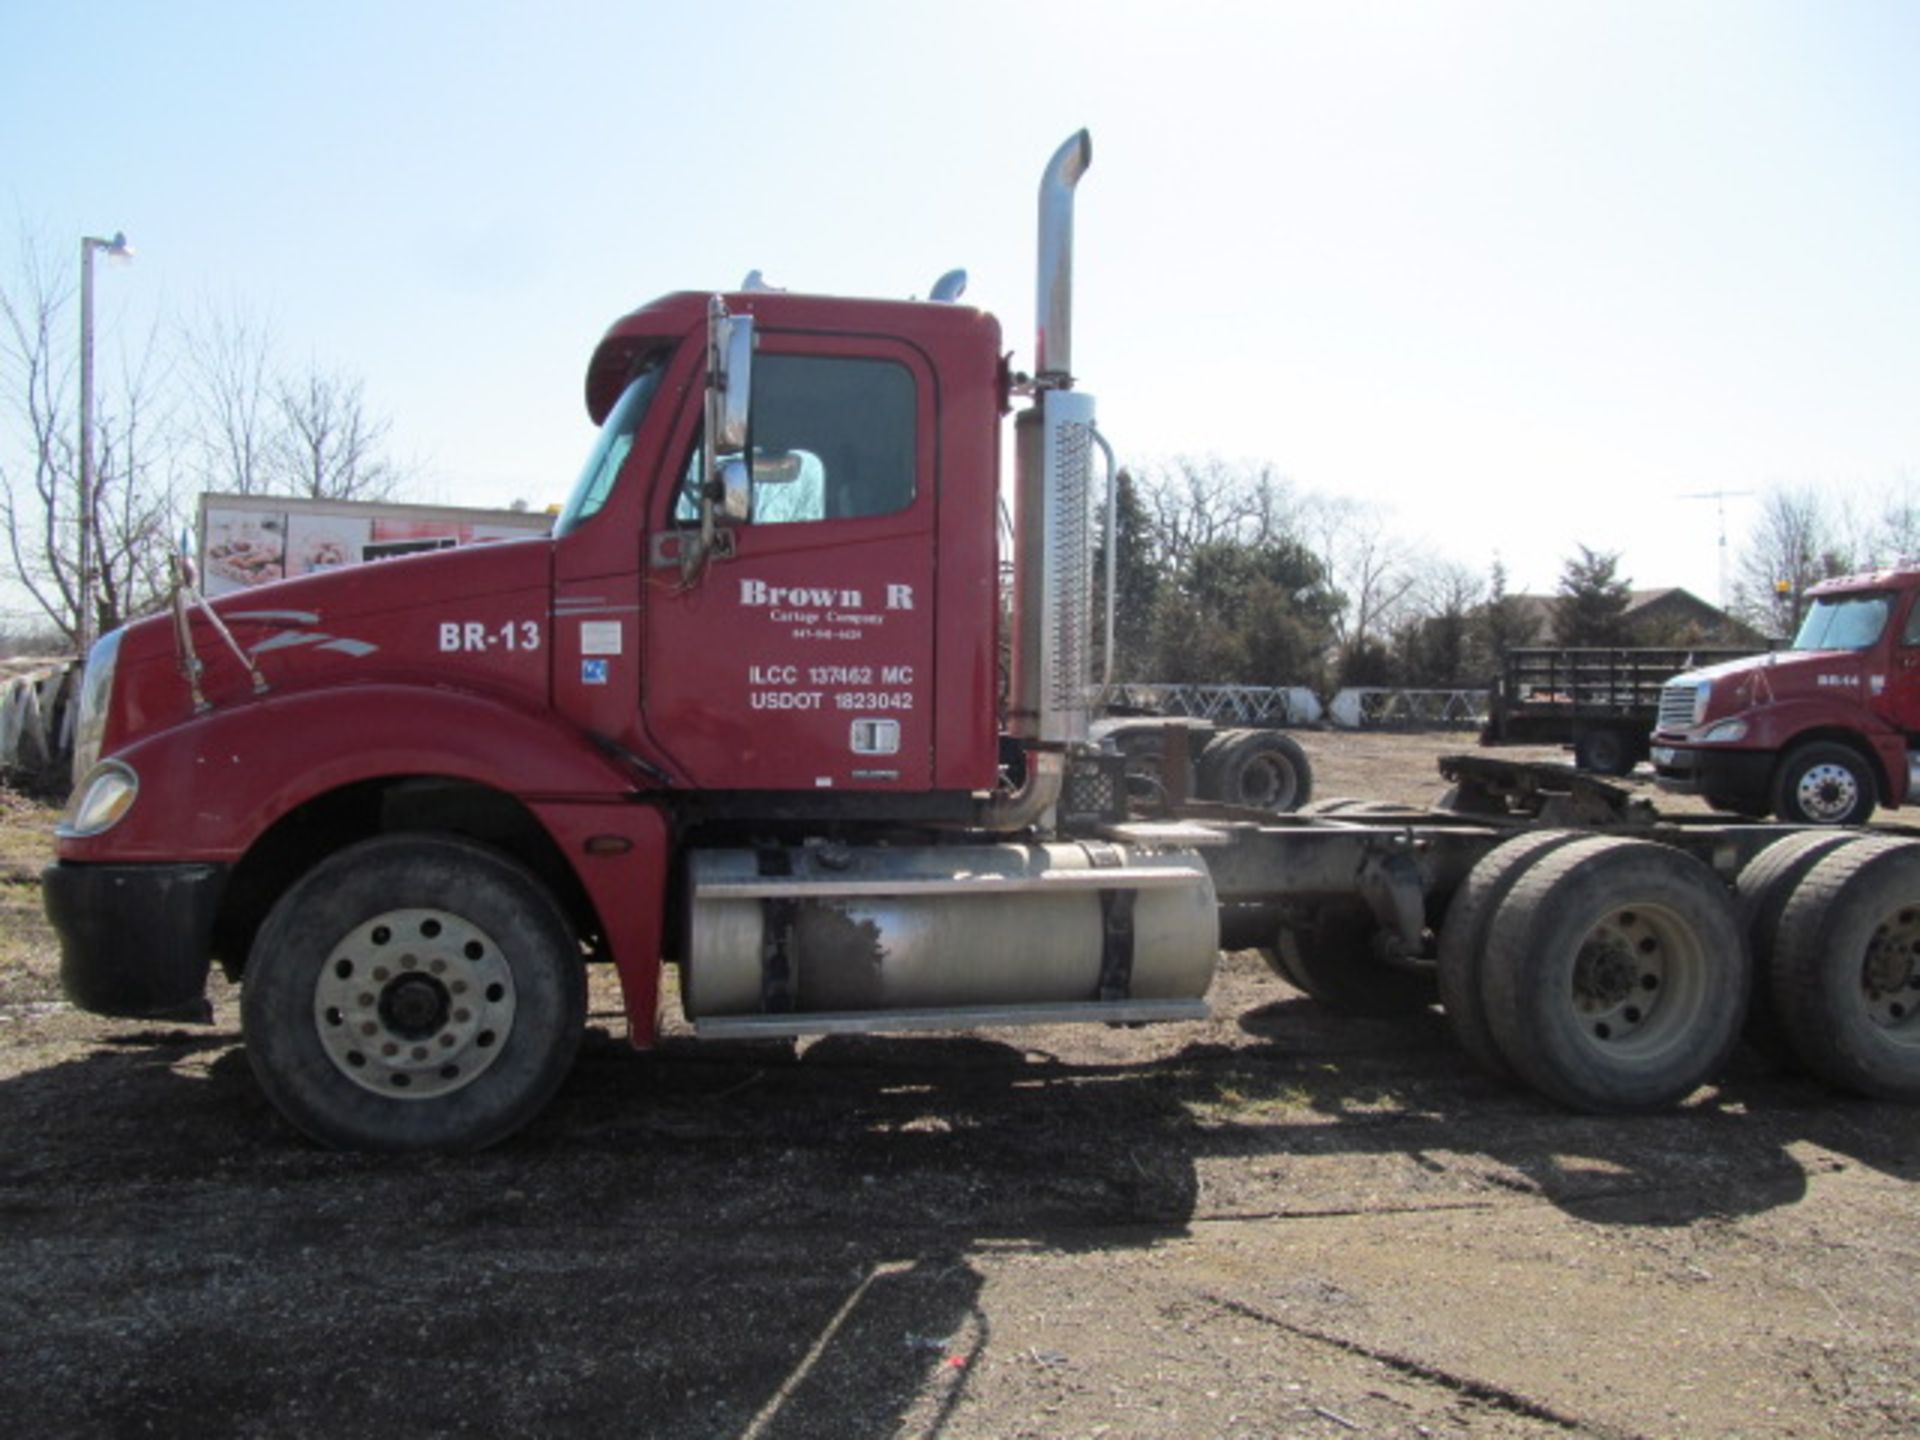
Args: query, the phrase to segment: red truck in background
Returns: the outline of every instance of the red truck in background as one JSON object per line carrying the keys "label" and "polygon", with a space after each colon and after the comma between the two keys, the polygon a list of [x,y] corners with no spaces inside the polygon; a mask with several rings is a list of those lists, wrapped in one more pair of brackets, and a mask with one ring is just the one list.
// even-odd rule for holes
{"label": "red truck in background", "polygon": [[[206,1018],[211,964],[238,980],[246,1056],[287,1120],[322,1143],[378,1149],[469,1149],[499,1141],[537,1114],[568,1073],[585,1023],[587,966],[614,970],[635,1046],[648,1046],[670,992],[700,1039],[1199,1019],[1221,948],[1260,947],[1277,973],[1322,1004],[1374,1014],[1443,1005],[1456,1036],[1486,1070],[1585,1111],[1642,1111],[1676,1103],[1721,1070],[1757,993],[1803,1064],[1848,1092],[1920,1100],[1920,970],[1904,938],[1920,905],[1920,844],[1714,819],[1667,820],[1620,789],[1563,768],[1455,756],[1445,803],[1426,811],[1331,800],[1309,816],[1256,807],[1305,775],[1259,732],[1229,732],[1200,749],[1197,800],[1175,763],[1143,799],[1128,783],[1142,736],[1101,734],[1090,721],[1098,429],[1070,363],[1072,193],[1092,154],[1084,131],[1059,148],[1042,176],[1034,374],[1013,372],[996,322],[940,285],[929,303],[768,293],[670,294],[618,320],[593,352],[585,398],[601,434],[551,535],[319,573],[205,601],[182,576],[172,611],[102,637],[86,661],[71,800],[43,886],[69,997],[99,1014]],[[998,532],[1001,420],[1016,409],[1011,615],[1002,615]],[[1203,794],[1237,768],[1260,776],[1235,805]],[[1156,752],[1191,757],[1193,735],[1174,727]],[[1001,699],[1002,627],[1011,631],[1012,671]]]}
{"label": "red truck in background", "polygon": [[1711,666],[1676,677],[1663,688],[1651,752],[1660,785],[1675,792],[1699,794],[1717,809],[1798,824],[1855,825],[1866,823],[1878,805],[1900,807],[1914,794],[1920,714],[1920,571],[1906,568],[1823,581],[1808,591],[1810,605],[1790,648]]}

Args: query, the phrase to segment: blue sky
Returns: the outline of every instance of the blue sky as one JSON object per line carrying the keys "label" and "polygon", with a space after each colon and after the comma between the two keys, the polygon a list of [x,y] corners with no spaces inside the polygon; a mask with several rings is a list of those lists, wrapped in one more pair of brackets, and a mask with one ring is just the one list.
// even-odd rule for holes
{"label": "blue sky", "polygon": [[[1093,129],[1096,163],[1081,188],[1075,363],[1124,459],[1191,452],[1271,462],[1306,489],[1378,502],[1421,550],[1483,568],[1498,550],[1522,588],[1549,589],[1576,541],[1619,551],[1634,582],[1718,591],[1715,506],[1680,494],[1812,484],[1862,505],[1920,470],[1920,4],[1889,3],[1583,3],[763,5],[333,3],[322,7],[0,1],[0,205],[56,241],[125,229],[140,258],[100,276],[102,335],[140,335],[151,315],[233,303],[271,320],[287,353],[357,370],[393,426],[394,450],[424,465],[423,498],[466,505],[559,500],[590,440],[580,382],[594,339],[621,311],[669,289],[731,287],[752,267],[789,288],[905,296],[960,265],[1024,362],[1031,352],[1034,183],[1053,146],[1081,124]],[[1735,547],[1755,502],[1728,501]]]}

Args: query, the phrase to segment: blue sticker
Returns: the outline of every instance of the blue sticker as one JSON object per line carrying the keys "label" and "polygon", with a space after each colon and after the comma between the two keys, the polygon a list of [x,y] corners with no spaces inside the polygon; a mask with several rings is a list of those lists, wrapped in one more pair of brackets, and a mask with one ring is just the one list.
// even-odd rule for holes
{"label": "blue sticker", "polygon": [[608,683],[609,663],[606,659],[587,658],[582,660],[582,683],[590,685],[604,685]]}

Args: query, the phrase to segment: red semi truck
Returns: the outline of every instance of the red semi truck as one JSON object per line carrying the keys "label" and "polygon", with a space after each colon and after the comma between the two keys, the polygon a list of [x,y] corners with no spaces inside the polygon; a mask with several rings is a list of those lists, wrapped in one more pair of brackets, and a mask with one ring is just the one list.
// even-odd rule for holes
{"label": "red semi truck", "polygon": [[1879,806],[1902,807],[1914,792],[1920,706],[1920,573],[1909,568],[1824,581],[1808,590],[1809,608],[1789,649],[1691,671],[1672,680],[1662,689],[1652,754],[1660,784],[1673,791],[1700,794],[1718,809],[1810,825],[1859,825]]}
{"label": "red semi truck", "polygon": [[[73,797],[43,889],[73,1001],[107,1015],[205,1018],[211,964],[239,979],[245,1048],[262,1087],[292,1124],[326,1144],[460,1150],[495,1142],[532,1118],[563,1081],[584,1026],[587,966],[613,968],[635,1046],[651,1044],[668,975],[697,1036],[741,1037],[1199,1017],[1221,947],[1262,946],[1278,973],[1328,1005],[1375,1012],[1443,1004],[1456,1034],[1486,1068],[1584,1110],[1639,1110],[1672,1104],[1718,1072],[1756,995],[1801,1060],[1833,1084],[1880,1097],[1920,1098],[1920,1032],[1907,1005],[1920,980],[1904,941],[1920,899],[1920,844],[1730,821],[1666,820],[1614,787],[1565,769],[1458,757],[1448,802],[1427,813],[1330,801],[1310,816],[1128,790],[1129,755],[1088,717],[1097,429],[1070,355],[1072,193],[1092,154],[1084,132],[1061,146],[1042,176],[1035,373],[1013,372],[993,318],[945,299],[908,303],[752,291],[669,295],[618,320],[591,357],[585,400],[601,434],[551,535],[319,574],[207,602],[177,585],[173,612],[103,637],[87,660]],[[1017,407],[1011,679],[1000,697],[1000,420]]]}

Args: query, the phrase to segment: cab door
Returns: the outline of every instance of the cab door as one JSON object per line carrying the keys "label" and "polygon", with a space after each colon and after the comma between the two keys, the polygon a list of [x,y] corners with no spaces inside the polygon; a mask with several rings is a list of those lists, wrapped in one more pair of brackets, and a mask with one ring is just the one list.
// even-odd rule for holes
{"label": "cab door", "polygon": [[690,784],[703,789],[805,791],[925,790],[932,781],[936,406],[933,375],[918,351],[884,338],[763,333],[753,360],[751,442],[755,473],[750,518],[727,523],[721,546],[688,575],[681,561],[697,522],[699,395],[692,395],[680,428],[679,462],[660,478],[651,502],[644,624],[648,645],[641,706],[648,734]]}
{"label": "cab door", "polygon": [[1872,697],[1869,703],[1893,724],[1911,735],[1920,735],[1920,591],[1910,591],[1903,597],[1907,609],[1896,633],[1886,682],[1888,694]]}

